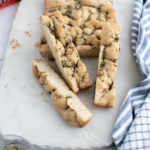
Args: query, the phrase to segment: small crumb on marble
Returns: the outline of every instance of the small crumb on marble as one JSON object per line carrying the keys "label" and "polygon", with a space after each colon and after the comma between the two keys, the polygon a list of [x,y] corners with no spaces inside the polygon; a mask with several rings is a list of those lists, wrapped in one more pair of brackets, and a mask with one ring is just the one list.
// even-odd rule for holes
{"label": "small crumb on marble", "polygon": [[3,59],[0,59],[1,62]]}
{"label": "small crumb on marble", "polygon": [[40,46],[39,42],[35,42],[37,43],[33,46],[36,48],[38,48]]}
{"label": "small crumb on marble", "polygon": [[94,83],[96,86],[96,81]]}
{"label": "small crumb on marble", "polygon": [[26,24],[29,26],[31,24]]}
{"label": "small crumb on marble", "polygon": [[27,31],[23,33],[27,34],[25,35],[31,37],[31,34]]}
{"label": "small crumb on marble", "polygon": [[5,86],[3,87],[7,88],[8,84]]}
{"label": "small crumb on marble", "polygon": [[41,96],[43,96],[43,93],[41,93]]}
{"label": "small crumb on marble", "polygon": [[17,43],[16,42],[16,46],[15,44],[13,48],[12,46],[13,50],[15,50],[16,47],[21,47],[21,45]]}
{"label": "small crumb on marble", "polygon": [[11,57],[8,58],[11,59]]}
{"label": "small crumb on marble", "polygon": [[48,102],[47,100],[43,99],[42,98],[43,101]]}
{"label": "small crumb on marble", "polygon": [[10,45],[10,46],[14,46],[12,47],[14,51],[16,47],[21,47],[21,46],[18,42],[18,40],[13,39],[10,43],[9,41]]}
{"label": "small crumb on marble", "polygon": [[92,108],[95,109],[95,107]]}

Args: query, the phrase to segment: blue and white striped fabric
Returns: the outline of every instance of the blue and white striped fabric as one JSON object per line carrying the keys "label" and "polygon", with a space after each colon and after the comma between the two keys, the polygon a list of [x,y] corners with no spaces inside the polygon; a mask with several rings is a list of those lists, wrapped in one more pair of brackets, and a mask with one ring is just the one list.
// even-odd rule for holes
{"label": "blue and white striped fabric", "polygon": [[130,89],[126,97],[122,106],[112,133],[113,138],[116,145],[119,150],[150,150],[150,0],[135,0],[133,19],[132,25],[131,42],[132,46],[133,54],[137,63],[139,66],[142,75],[144,79],[143,81],[137,84]]}

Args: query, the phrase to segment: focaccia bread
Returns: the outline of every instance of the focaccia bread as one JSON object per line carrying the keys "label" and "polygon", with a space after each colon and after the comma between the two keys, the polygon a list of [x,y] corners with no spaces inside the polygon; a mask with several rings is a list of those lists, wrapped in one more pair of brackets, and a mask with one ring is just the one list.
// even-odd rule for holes
{"label": "focaccia bread", "polygon": [[119,23],[109,22],[105,22],[103,26],[101,37],[101,42],[99,58],[98,67],[97,77],[96,84],[95,97],[94,104],[100,106],[113,108],[114,107],[115,97],[115,91],[114,87],[115,83],[115,79],[117,71],[117,62],[118,54],[120,47],[119,42],[121,25]]}
{"label": "focaccia bread", "polygon": [[[43,33],[42,33],[40,41],[40,48],[39,53],[40,51],[41,56],[49,61],[53,61],[54,59],[54,58],[49,47],[47,42]],[[77,48],[80,57],[82,58],[93,57],[98,57],[99,55],[97,52],[97,51],[91,49],[87,50],[81,49],[78,50]]]}
{"label": "focaccia bread", "polygon": [[80,59],[78,52],[75,46],[72,42],[72,40],[65,23],[63,18],[60,12],[58,11],[54,11],[49,17],[47,16],[41,16],[41,24],[43,32],[50,48],[52,54],[55,59],[57,65],[62,75],[72,90],[76,93],[81,89],[81,90],[89,88],[92,86],[92,83],[87,72],[86,66],[84,64]]}
{"label": "focaccia bread", "polygon": [[32,64],[33,74],[39,79],[39,83],[43,85],[46,91],[51,93],[51,99],[53,103],[56,108],[61,114],[65,120],[68,124],[75,127],[80,128],[84,127],[91,119],[92,118],[92,114],[90,111],[83,103],[69,88],[65,82],[46,61],[35,59]]}
{"label": "focaccia bread", "polygon": [[87,52],[88,57],[95,57],[99,55],[100,39],[101,30],[103,26],[103,22],[108,21],[116,22],[116,19],[114,10],[112,6],[112,0],[58,0],[45,0],[45,4],[46,10],[44,14],[45,15],[49,16],[53,11],[59,10],[63,16],[65,22],[68,26],[69,31],[73,41],[78,51],[79,51],[86,56],[85,52]]}

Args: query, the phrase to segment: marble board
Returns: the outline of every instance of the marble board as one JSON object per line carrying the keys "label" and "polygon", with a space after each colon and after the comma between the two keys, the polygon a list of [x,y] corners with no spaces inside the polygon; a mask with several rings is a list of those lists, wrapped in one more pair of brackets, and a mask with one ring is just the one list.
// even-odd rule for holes
{"label": "marble board", "polygon": [[[118,70],[116,80],[116,97],[115,108],[106,108],[98,107],[93,105],[96,75],[97,71],[98,58],[86,58],[82,59],[86,65],[90,76],[93,82],[93,87],[84,91],[80,91],[77,95],[87,106],[93,112],[93,118],[83,129],[79,129],[69,126],[63,119],[59,113],[54,107],[51,101],[50,94],[45,91],[43,87],[39,84],[37,79],[32,75],[32,60],[37,58],[40,59],[42,58],[39,53],[39,48],[35,47],[35,44],[40,41],[41,30],[39,18],[44,11],[44,0],[22,0],[19,7],[14,21],[12,27],[8,41],[8,43],[0,76],[0,133],[5,134],[13,134],[21,136],[25,138],[33,144],[41,146],[47,145],[53,147],[69,147],[73,148],[78,147],[82,148],[91,147],[102,147],[111,145],[113,141],[111,134],[114,125],[122,103],[130,87],[142,80],[140,72],[132,54],[130,39],[130,33],[131,29],[134,0],[114,0],[114,7],[116,12],[117,22],[122,24],[120,45],[121,49],[119,54],[118,63]],[[58,71],[55,61],[49,63]]]}

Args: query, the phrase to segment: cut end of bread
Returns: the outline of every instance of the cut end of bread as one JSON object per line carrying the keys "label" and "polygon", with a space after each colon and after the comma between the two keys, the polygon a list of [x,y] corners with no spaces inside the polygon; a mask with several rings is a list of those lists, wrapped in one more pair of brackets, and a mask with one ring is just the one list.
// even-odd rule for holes
{"label": "cut end of bread", "polygon": [[42,57],[49,61],[54,61],[54,56],[53,58],[51,51],[50,53],[50,49],[45,37],[46,36],[42,33],[40,41],[40,47],[39,51]]}

